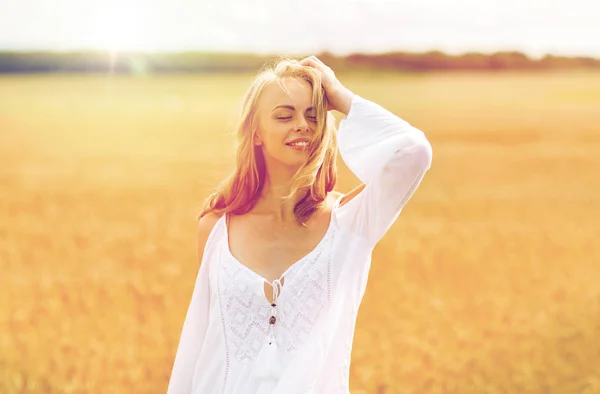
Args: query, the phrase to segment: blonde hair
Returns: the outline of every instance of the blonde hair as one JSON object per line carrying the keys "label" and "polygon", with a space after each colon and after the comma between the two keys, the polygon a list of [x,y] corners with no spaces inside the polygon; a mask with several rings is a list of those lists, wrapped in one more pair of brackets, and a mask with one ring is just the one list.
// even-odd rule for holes
{"label": "blonde hair", "polygon": [[328,104],[319,74],[310,67],[301,65],[298,60],[283,55],[273,61],[265,63],[244,95],[240,119],[236,127],[237,143],[235,167],[232,173],[217,186],[215,191],[207,197],[197,218],[199,220],[208,213],[213,211],[217,214],[230,213],[240,215],[250,211],[258,202],[266,179],[265,162],[261,148],[253,143],[258,124],[257,109],[258,101],[266,85],[274,81],[285,91],[289,93],[282,83],[285,78],[299,78],[309,82],[312,87],[312,104],[315,108],[317,120],[315,132],[309,145],[311,149],[307,160],[298,170],[290,181],[290,194],[282,197],[283,201],[292,199],[300,189],[307,189],[307,193],[294,207],[294,214],[299,224],[306,227],[306,222],[310,216],[324,206],[324,201],[329,191],[333,190],[337,179],[336,159],[338,150],[337,145],[335,119],[327,110]]}

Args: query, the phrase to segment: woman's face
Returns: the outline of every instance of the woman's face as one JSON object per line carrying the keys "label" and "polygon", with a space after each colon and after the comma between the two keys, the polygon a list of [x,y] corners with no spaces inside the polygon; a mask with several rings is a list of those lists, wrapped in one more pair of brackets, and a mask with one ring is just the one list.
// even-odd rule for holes
{"label": "woman's face", "polygon": [[312,105],[312,87],[308,81],[298,78],[287,78],[281,82],[290,93],[289,95],[275,82],[268,84],[264,89],[258,104],[258,128],[255,139],[255,143],[260,145],[266,160],[273,159],[287,165],[298,166],[305,162],[310,152],[309,147],[293,147],[285,144],[299,138],[311,139],[317,126],[316,115],[316,110]]}

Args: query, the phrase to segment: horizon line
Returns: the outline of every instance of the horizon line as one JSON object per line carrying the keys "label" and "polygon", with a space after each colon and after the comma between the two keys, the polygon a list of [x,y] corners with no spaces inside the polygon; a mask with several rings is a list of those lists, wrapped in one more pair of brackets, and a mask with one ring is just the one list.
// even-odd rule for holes
{"label": "horizon line", "polygon": [[103,48],[96,48],[88,47],[65,49],[33,48],[4,48],[0,47],[0,53],[79,53],[83,52],[117,54],[171,54],[194,53],[204,53],[230,55],[250,55],[259,57],[285,55],[294,56],[300,56],[312,54],[327,54],[336,57],[345,57],[353,55],[380,55],[398,53],[423,54],[430,53],[441,53],[447,56],[454,57],[458,57],[470,54],[491,55],[499,53],[520,53],[531,59],[541,59],[545,57],[578,58],[593,59],[600,60],[600,56],[577,54],[562,54],[550,51],[534,56],[520,49],[500,49],[485,51],[474,50],[456,51],[445,51],[441,49],[426,49],[419,51],[411,50],[393,49],[382,51],[353,51],[341,53],[326,50],[314,51],[255,51],[251,52],[211,49],[146,50],[144,49],[120,50],[114,50]]}

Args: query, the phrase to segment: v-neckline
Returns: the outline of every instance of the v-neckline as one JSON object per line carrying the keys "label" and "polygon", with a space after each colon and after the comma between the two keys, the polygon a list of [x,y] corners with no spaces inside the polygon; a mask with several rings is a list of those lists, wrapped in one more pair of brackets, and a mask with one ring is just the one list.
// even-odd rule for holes
{"label": "v-neckline", "polygon": [[[304,256],[292,264],[281,274],[279,278],[271,282],[255,271],[238,260],[232,253],[229,246],[229,231],[227,225],[227,212],[221,218],[224,228],[224,238],[223,236],[224,247],[227,257],[237,265],[241,266],[245,270],[257,278],[261,280],[261,284],[264,288],[264,282],[268,283],[272,286],[277,281],[281,284],[281,279],[285,277],[292,269],[307,260],[319,251],[325,243],[333,229],[334,225],[334,213],[341,199],[345,195],[341,194],[336,200],[331,210],[328,227],[324,235],[314,248]],[[287,279],[283,281],[286,283],[285,286],[281,285],[282,290],[287,285]]]}

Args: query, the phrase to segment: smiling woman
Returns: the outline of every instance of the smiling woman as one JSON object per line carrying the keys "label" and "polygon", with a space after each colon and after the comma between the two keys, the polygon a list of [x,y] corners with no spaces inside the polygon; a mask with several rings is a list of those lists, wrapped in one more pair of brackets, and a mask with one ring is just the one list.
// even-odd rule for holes
{"label": "smiling woman", "polygon": [[[210,212],[221,214],[226,212],[239,216],[250,212],[266,214],[278,227],[297,225],[307,227],[308,219],[325,206],[328,193],[333,189],[336,177],[336,162],[337,152],[335,118],[327,109],[329,102],[319,74],[313,69],[290,60],[284,60],[261,72],[247,90],[237,128],[237,147],[236,168],[228,183],[208,198],[199,218]],[[290,146],[293,141],[306,141],[306,146]]]}
{"label": "smiling woman", "polygon": [[[424,133],[377,104],[353,93],[339,83],[332,70],[312,56],[301,61],[283,60],[260,73],[247,91],[238,128],[239,145],[234,172],[208,199],[198,218],[198,252],[200,267],[182,331],[168,387],[168,394],[349,394],[349,373],[351,349],[358,309],[365,291],[373,248],[389,229],[417,188],[431,164],[432,149]],[[346,195],[335,191],[337,143],[342,159],[363,184]],[[345,114],[337,131],[328,107]],[[295,141],[306,141],[307,147],[289,145]]]}

